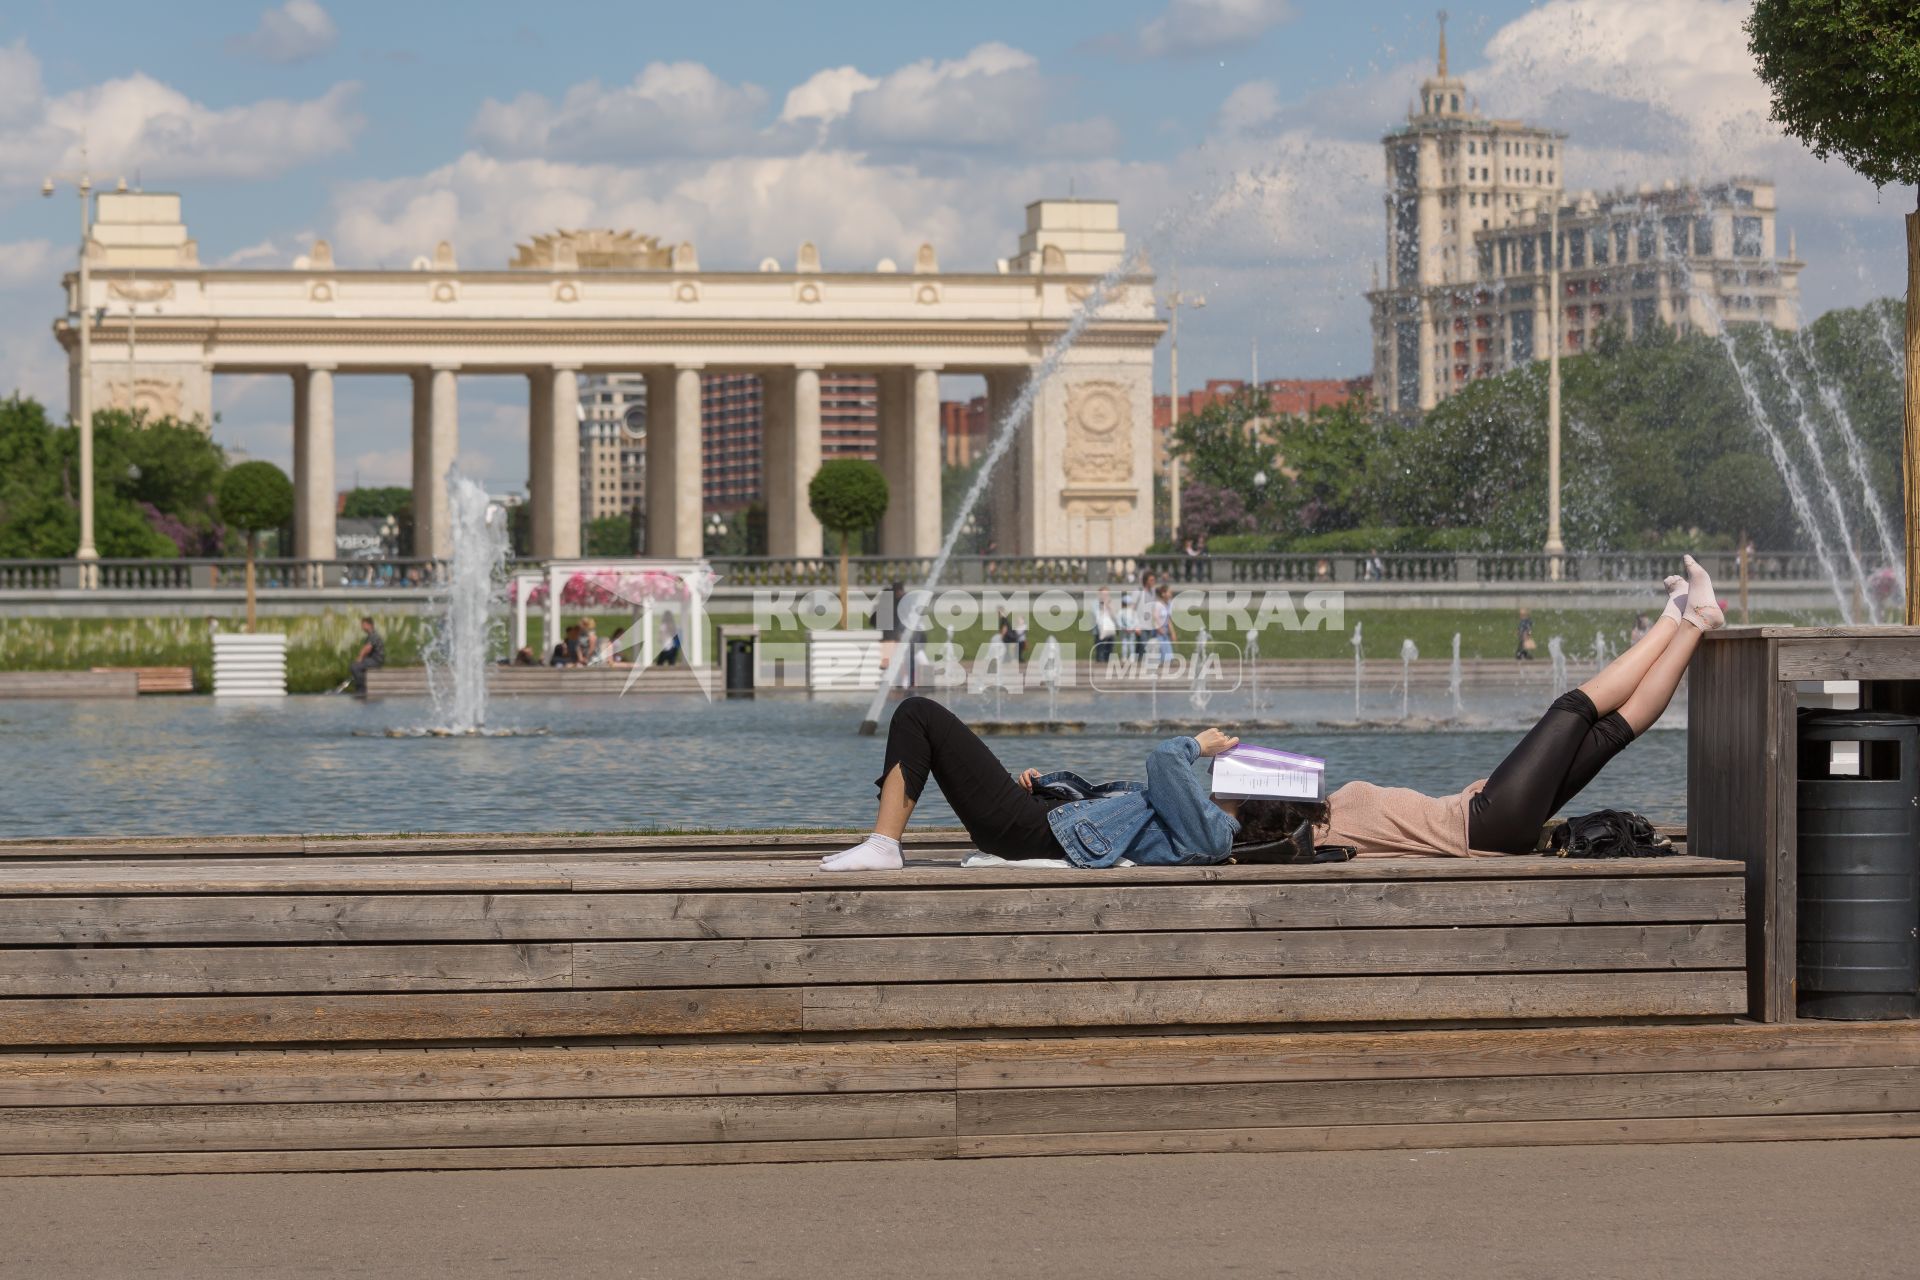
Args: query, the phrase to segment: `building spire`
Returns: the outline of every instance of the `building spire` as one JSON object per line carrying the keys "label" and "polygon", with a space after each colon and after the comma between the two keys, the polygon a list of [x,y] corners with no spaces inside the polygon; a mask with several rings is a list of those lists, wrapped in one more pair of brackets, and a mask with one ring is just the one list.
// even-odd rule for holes
{"label": "building spire", "polygon": [[1438,14],[1439,28],[1438,59],[1438,69],[1437,78],[1445,80],[1448,75],[1448,62],[1445,27],[1449,16],[1446,10],[1440,10]]}

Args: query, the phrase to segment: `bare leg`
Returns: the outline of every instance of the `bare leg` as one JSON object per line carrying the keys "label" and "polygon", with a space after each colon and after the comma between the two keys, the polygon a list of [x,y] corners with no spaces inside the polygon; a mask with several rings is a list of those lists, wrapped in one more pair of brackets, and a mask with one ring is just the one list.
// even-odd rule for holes
{"label": "bare leg", "polygon": [[823,858],[820,865],[824,870],[884,870],[897,869],[905,865],[900,840],[916,803],[907,796],[904,775],[900,766],[896,763],[887,773],[882,782],[879,809],[872,834],[855,846]]}
{"label": "bare leg", "polygon": [[1653,623],[1647,634],[1580,686],[1602,716],[1622,707],[1633,694],[1682,628],[1682,624],[1663,615]]}
{"label": "bare leg", "polygon": [[1655,627],[1672,633],[1670,639],[1639,685],[1617,710],[1636,736],[1646,731],[1664,713],[1688,667],[1691,658],[1703,632],[1699,626],[1684,623],[1676,624],[1663,619]]}
{"label": "bare leg", "polygon": [[915,807],[915,802],[907,796],[904,778],[901,768],[897,763],[884,779],[874,831],[895,840],[900,839]]}

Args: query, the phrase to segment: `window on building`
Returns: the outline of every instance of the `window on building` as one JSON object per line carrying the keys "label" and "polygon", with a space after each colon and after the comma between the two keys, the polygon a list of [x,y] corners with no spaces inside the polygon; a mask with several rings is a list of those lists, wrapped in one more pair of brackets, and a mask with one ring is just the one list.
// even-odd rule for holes
{"label": "window on building", "polygon": [[1613,255],[1615,261],[1624,265],[1628,260],[1629,227],[1623,223],[1617,223],[1612,227]]}
{"label": "window on building", "polygon": [[1533,315],[1531,311],[1516,311],[1509,316],[1509,362],[1516,365],[1533,359]]}
{"label": "window on building", "polygon": [[1528,236],[1521,239],[1519,243],[1520,250],[1519,271],[1523,273],[1530,273],[1536,270],[1537,243],[1535,237]]}
{"label": "window on building", "polygon": [[1656,226],[1649,220],[1644,220],[1637,224],[1636,235],[1636,254],[1639,261],[1652,261],[1656,255]]}
{"label": "window on building", "polygon": [[1733,255],[1737,257],[1761,257],[1763,250],[1763,220],[1756,216],[1738,216],[1733,219]]}
{"label": "window on building", "polygon": [[1547,147],[1547,158],[1554,158],[1554,145],[1550,143]]}
{"label": "window on building", "polygon": [[1566,240],[1569,268],[1583,268],[1586,264],[1586,233],[1579,228],[1567,232]]}
{"label": "window on building", "polygon": [[1632,333],[1637,336],[1652,332],[1658,326],[1658,300],[1652,297],[1634,298],[1631,304],[1631,325]]}
{"label": "window on building", "polygon": [[1710,216],[1695,217],[1693,229],[1693,239],[1694,251],[1697,255],[1710,256],[1714,253],[1714,223]]}

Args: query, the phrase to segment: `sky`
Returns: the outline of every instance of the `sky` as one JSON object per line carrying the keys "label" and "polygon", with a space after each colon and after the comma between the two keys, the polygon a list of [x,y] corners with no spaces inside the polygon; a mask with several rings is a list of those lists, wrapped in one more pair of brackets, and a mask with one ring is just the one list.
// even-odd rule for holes
{"label": "sky", "polygon": [[[179,192],[204,263],[284,267],[324,236],[342,265],[401,267],[447,238],[464,264],[504,265],[515,242],[558,227],[609,226],[696,243],[703,266],[745,268],[814,240],[829,268],[865,269],[931,240],[948,269],[985,268],[1014,251],[1025,203],[1063,194],[1119,199],[1123,226],[1208,305],[1181,317],[1183,385],[1248,374],[1256,344],[1262,377],[1360,376],[1371,362],[1364,292],[1383,250],[1381,134],[1400,121],[1436,54],[1436,12],[1387,0],[1004,0],[517,4],[493,0],[199,0],[181,7],[109,0],[11,0],[0,13],[0,383],[66,410],[65,360],[50,332],[76,246],[72,198],[39,199],[42,177],[88,164],[97,180]],[[1453,0],[1449,61],[1488,114],[1564,128],[1571,190],[1756,173],[1778,181],[1781,226],[1796,229],[1806,315],[1902,291],[1902,222],[1912,189],[1880,190],[1778,134],[1745,49],[1741,0]],[[406,482],[409,396],[401,378],[339,380],[337,473],[342,485]],[[461,380],[462,463],[500,489],[524,485],[526,393],[519,379]],[[285,378],[218,378],[216,439],[285,466],[291,453],[291,386]]]}

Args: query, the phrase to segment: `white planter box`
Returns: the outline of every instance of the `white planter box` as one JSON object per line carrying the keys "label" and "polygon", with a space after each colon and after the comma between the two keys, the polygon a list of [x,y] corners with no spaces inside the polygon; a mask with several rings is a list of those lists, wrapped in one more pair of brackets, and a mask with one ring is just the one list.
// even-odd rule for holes
{"label": "white planter box", "polygon": [[810,631],[807,638],[807,663],[808,689],[815,691],[873,691],[880,687],[883,677],[881,654],[884,633],[878,630]]}
{"label": "white planter box", "polygon": [[216,633],[213,638],[213,682],[215,697],[281,697],[287,694],[286,656],[286,637],[281,634]]}

